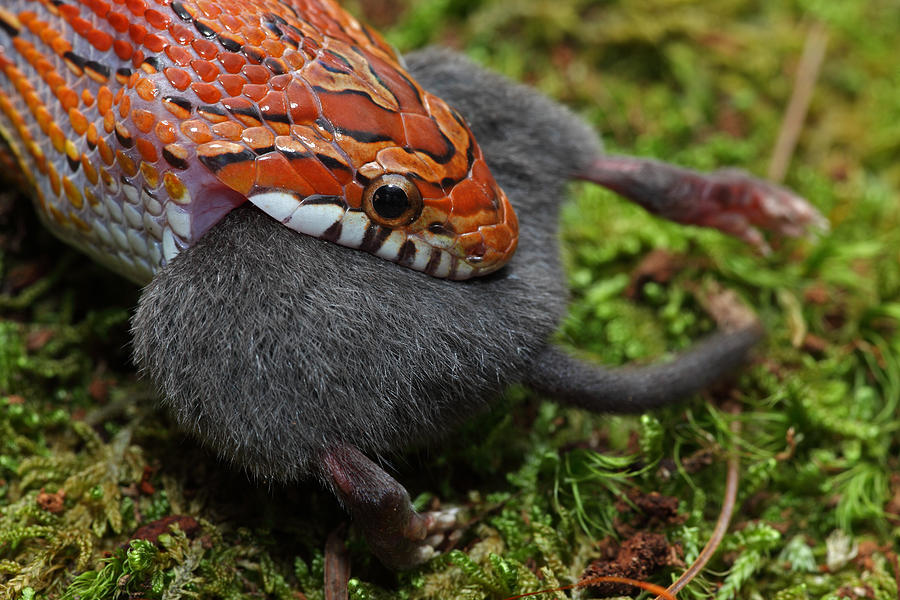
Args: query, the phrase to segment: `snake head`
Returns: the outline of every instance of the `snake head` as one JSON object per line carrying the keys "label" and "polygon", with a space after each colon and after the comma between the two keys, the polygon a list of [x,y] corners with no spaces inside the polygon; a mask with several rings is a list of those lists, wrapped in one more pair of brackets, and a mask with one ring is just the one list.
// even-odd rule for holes
{"label": "snake head", "polygon": [[[226,149],[235,142],[213,142],[198,150],[203,161],[213,169],[219,181],[244,195],[249,201],[293,230],[349,247],[360,249],[435,277],[461,280],[494,272],[510,259],[517,244],[518,222],[509,201],[492,176],[474,136],[462,118],[442,100],[422,89],[388,53],[328,37],[302,66],[284,77],[272,99],[248,108],[259,112],[263,122],[282,124],[280,135],[273,135],[269,128],[257,128],[260,139],[253,139],[256,132],[244,130],[243,149]],[[246,157],[246,161],[220,158],[223,154]]]}

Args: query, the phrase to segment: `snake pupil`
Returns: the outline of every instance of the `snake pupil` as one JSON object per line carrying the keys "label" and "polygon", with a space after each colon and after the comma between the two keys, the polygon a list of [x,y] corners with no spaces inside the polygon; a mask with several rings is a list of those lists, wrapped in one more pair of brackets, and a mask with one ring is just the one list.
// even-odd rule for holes
{"label": "snake pupil", "polygon": [[375,191],[372,197],[372,206],[379,216],[385,219],[395,219],[400,217],[409,207],[410,203],[406,192],[401,187],[391,184],[381,186]]}

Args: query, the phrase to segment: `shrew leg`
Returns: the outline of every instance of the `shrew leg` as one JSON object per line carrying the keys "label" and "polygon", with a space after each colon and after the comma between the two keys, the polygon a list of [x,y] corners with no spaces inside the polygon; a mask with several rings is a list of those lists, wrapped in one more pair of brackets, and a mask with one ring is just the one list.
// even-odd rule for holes
{"label": "shrew leg", "polygon": [[428,560],[436,553],[435,547],[445,540],[446,533],[457,526],[457,513],[454,509],[418,514],[412,506],[407,490],[392,477],[353,446],[344,445],[331,448],[322,454],[319,474],[340,500],[353,519],[355,526],[363,532],[372,550],[386,566],[395,569],[409,568]]}
{"label": "shrew leg", "polygon": [[577,178],[597,183],[637,203],[650,212],[675,222],[716,228],[741,239],[764,252],[770,250],[760,230],[768,231],[779,236],[798,236],[813,228],[827,230],[827,222],[817,210],[804,199],[785,188],[757,178],[739,169],[724,169],[708,173],[703,173],[648,159],[622,156],[603,156],[598,158],[587,169],[575,174]]}

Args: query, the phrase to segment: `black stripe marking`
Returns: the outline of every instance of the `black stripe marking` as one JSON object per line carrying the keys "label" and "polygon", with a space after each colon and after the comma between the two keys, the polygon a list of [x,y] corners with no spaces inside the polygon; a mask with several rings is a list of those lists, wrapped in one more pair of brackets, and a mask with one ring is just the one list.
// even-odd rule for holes
{"label": "black stripe marking", "polygon": [[380,249],[384,242],[392,231],[386,227],[370,224],[366,230],[361,244],[360,249],[371,253],[375,253]]}
{"label": "black stripe marking", "polygon": [[449,273],[447,277],[450,279],[454,279],[457,272],[457,269],[460,262],[457,257],[451,257],[451,261]]}
{"label": "black stripe marking", "polygon": [[271,71],[277,75],[282,75],[287,73],[288,71],[283,61],[271,57],[264,59],[263,64]]}
{"label": "black stripe marking", "polygon": [[321,164],[330,170],[339,170],[349,171],[348,166],[339,160],[324,154],[318,153],[314,156]]}
{"label": "black stripe marking", "polygon": [[391,136],[384,134],[380,134],[372,131],[364,130],[356,130],[337,127],[336,131],[343,135],[346,135],[361,143],[374,143],[394,140]]}
{"label": "black stripe marking", "polygon": [[70,156],[66,155],[67,162],[72,172],[76,172],[81,164],[80,160],[71,158]]}
{"label": "black stripe marking", "polygon": [[193,108],[191,103],[186,99],[181,97],[173,96],[167,96],[163,98],[163,102],[169,102],[188,112],[192,111]]}
{"label": "black stripe marking", "polygon": [[159,58],[155,56],[151,56],[146,58],[142,61],[142,65],[146,65],[151,68],[156,72],[160,71],[161,64]]}
{"label": "black stripe marking", "polygon": [[321,234],[320,238],[327,241],[333,242],[337,242],[341,235],[342,231],[342,221],[337,221],[330,226]]}
{"label": "black stripe marking", "polygon": [[213,172],[215,173],[227,166],[238,163],[255,160],[255,155],[251,150],[244,149],[239,152],[231,153],[219,153],[212,156],[203,156],[198,154],[198,159]]}
{"label": "black stripe marking", "polygon": [[[207,113],[223,117],[227,117],[226,111],[216,105],[203,105],[198,108],[198,113]],[[189,102],[187,107],[181,106],[186,110],[190,110],[190,106]]]}
{"label": "black stripe marking", "polygon": [[441,251],[434,248],[432,248],[430,254],[429,260],[425,267],[424,272],[430,275],[434,275],[434,273],[439,265],[441,260]]}
{"label": "black stripe marking", "polygon": [[194,20],[194,25],[200,35],[207,39],[212,39],[216,37],[216,32],[210,27],[206,25],[199,20]]}
{"label": "black stripe marking", "polygon": [[84,68],[93,71],[99,75],[103,78],[108,80],[110,76],[111,71],[109,67],[96,61],[90,60],[85,62]]}
{"label": "black stripe marking", "polygon": [[79,70],[83,71],[87,62],[87,59],[71,51],[68,51],[63,54],[63,59],[72,63]]}
{"label": "black stripe marking", "polygon": [[174,0],[170,5],[173,10],[180,19],[187,22],[191,21],[193,18],[180,1]]}
{"label": "black stripe marking", "polygon": [[163,157],[171,166],[180,170],[187,170],[189,167],[187,161],[177,157],[166,149],[164,147],[163,152]]}
{"label": "black stripe marking", "polygon": [[266,57],[266,55],[261,49],[254,46],[246,45],[248,46],[242,46],[242,52],[249,60],[255,64],[261,64]]}
{"label": "black stripe marking", "polygon": [[409,266],[414,262],[417,251],[415,244],[411,240],[407,240],[402,245],[398,253],[397,262],[404,266]]}
{"label": "black stripe marking", "polygon": [[243,46],[242,43],[231,35],[223,32],[218,34],[216,37],[221,46],[225,49],[232,52],[240,52]]}
{"label": "black stripe marking", "polygon": [[353,72],[352,66],[346,58],[332,50],[326,49],[322,54],[318,61],[326,71],[338,74],[349,74]]}
{"label": "black stripe marking", "polygon": [[14,27],[12,23],[2,19],[0,19],[0,28],[4,31],[11,37],[15,37],[19,35],[19,31],[18,28]]}
{"label": "black stripe marking", "polygon": [[121,146],[127,149],[134,147],[135,142],[128,131],[124,127],[117,123],[114,129],[115,135]]}
{"label": "black stripe marking", "polygon": [[304,206],[311,205],[334,205],[346,210],[347,208],[347,204],[341,196],[319,195],[312,195],[303,199],[300,203]]}

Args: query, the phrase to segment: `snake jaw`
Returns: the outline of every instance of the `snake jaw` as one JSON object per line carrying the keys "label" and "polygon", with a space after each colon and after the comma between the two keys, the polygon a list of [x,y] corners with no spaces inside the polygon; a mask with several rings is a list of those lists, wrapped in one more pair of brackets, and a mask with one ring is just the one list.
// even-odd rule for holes
{"label": "snake jaw", "polygon": [[367,252],[379,257],[438,278],[461,280],[488,274],[502,267],[515,250],[517,223],[514,211],[501,209],[507,201],[504,195],[500,200],[502,219],[498,223],[480,226],[473,232],[460,235],[447,231],[436,233],[426,229],[413,232],[400,228],[392,229],[374,224],[363,211],[349,208],[343,197],[317,195],[302,197],[287,191],[270,191],[251,195],[247,199],[261,210],[287,227],[301,233]]}

